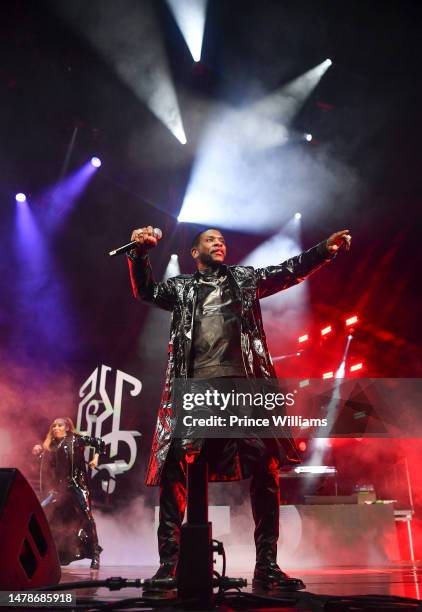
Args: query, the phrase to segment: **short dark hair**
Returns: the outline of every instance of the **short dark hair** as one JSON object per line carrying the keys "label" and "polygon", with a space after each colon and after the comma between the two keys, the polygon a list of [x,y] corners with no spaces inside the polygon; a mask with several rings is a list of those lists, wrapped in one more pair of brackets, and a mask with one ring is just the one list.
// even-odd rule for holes
{"label": "short dark hair", "polygon": [[199,246],[200,241],[202,234],[208,230],[203,230],[199,232],[194,236],[194,237],[191,244],[191,249],[196,248]]}
{"label": "short dark hair", "polygon": [[197,233],[194,237],[191,244],[191,249],[196,248],[199,246],[200,241],[201,237],[203,234],[211,229],[216,229],[217,231],[221,231],[216,228],[211,228],[211,227]]}

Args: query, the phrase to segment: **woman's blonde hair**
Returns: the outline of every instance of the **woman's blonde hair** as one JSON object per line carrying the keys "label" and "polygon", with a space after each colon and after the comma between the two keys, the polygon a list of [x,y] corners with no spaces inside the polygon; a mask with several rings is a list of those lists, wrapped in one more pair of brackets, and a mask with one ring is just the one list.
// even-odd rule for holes
{"label": "woman's blonde hair", "polygon": [[75,427],[73,422],[70,417],[61,417],[54,419],[50,426],[46,437],[42,445],[45,450],[51,450],[51,444],[54,438],[53,437],[52,429],[55,422],[58,421],[63,421],[65,424],[66,431],[75,432]]}

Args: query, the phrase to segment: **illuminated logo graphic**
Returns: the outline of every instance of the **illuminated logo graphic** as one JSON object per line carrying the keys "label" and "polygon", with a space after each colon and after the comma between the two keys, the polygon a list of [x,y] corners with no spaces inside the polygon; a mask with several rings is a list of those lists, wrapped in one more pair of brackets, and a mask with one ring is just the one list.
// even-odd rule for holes
{"label": "illuminated logo graphic", "polygon": [[[130,471],[136,460],[138,450],[136,437],[141,436],[141,432],[120,430],[120,424],[123,396],[128,392],[133,398],[140,394],[142,387],[141,381],[134,377],[120,370],[113,371],[111,367],[102,365],[95,369],[82,385],[78,394],[82,398],[78,406],[77,429],[81,434],[102,438],[108,450],[107,454],[110,460],[116,459],[107,463],[101,463],[98,470],[91,470],[91,477],[94,478],[105,470],[108,472],[108,479],[103,479],[101,483],[102,489],[109,494],[115,492],[117,475]],[[113,383],[114,377],[114,391],[112,399],[107,390]],[[85,459],[89,460],[90,449],[86,448]]]}

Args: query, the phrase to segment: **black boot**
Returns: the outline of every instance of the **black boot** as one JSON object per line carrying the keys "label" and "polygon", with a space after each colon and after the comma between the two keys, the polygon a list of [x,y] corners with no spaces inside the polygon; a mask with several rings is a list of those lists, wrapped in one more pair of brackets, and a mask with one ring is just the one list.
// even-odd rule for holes
{"label": "black boot", "polygon": [[91,563],[90,568],[94,570],[98,570],[100,567],[100,554],[103,550],[101,546],[97,545],[96,545],[93,550]]}
{"label": "black boot", "polygon": [[165,562],[160,564],[159,568],[155,574],[149,579],[144,581],[144,590],[151,591],[164,591],[176,589],[176,563],[172,562]]}
{"label": "black boot", "polygon": [[259,469],[253,475],[251,481],[251,503],[255,526],[254,536],[255,540],[257,559],[252,586],[254,590],[267,592],[272,590],[295,591],[306,588],[301,579],[291,578],[281,570],[277,564],[277,543],[279,535],[279,510],[280,502],[278,469],[275,462],[268,461],[265,465],[264,461]]}
{"label": "black boot", "polygon": [[92,552],[90,569],[94,570],[98,570],[100,566],[100,554],[104,549],[98,544],[98,538],[95,521],[91,511],[90,505],[91,504],[87,503],[84,509],[85,514],[89,527],[90,544]]}
{"label": "black boot", "polygon": [[170,578],[175,578],[176,574],[176,564],[172,562],[166,562],[160,564],[159,568],[151,579],[152,580],[162,580]]}
{"label": "black boot", "polygon": [[186,506],[186,476],[181,458],[184,457],[184,453],[179,455],[174,443],[172,443],[161,477],[159,505],[160,504],[158,535],[160,566],[152,578],[145,582],[144,588],[151,590],[170,590],[175,588],[176,582],[176,571],[179,554],[180,538],[180,532]]}
{"label": "black boot", "polygon": [[276,562],[272,561],[264,564],[256,563],[252,585],[254,591],[266,592],[275,590],[290,591],[297,591],[305,588],[305,585],[301,579],[290,577],[280,569]]}

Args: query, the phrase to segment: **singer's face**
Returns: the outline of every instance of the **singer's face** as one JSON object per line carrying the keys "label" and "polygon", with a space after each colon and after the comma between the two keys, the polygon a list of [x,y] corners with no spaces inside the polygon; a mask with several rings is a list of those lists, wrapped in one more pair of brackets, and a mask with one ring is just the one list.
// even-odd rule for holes
{"label": "singer's face", "polygon": [[52,434],[55,439],[59,439],[64,438],[67,432],[66,429],[66,424],[64,420],[60,419],[56,419],[53,423],[51,427]]}
{"label": "singer's face", "polygon": [[192,249],[192,256],[203,264],[207,265],[221,263],[226,259],[226,248],[225,239],[219,231],[214,229],[209,229],[201,234],[200,240],[198,246]]}

